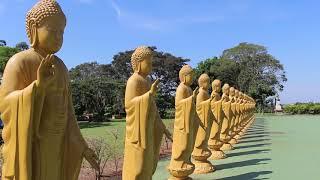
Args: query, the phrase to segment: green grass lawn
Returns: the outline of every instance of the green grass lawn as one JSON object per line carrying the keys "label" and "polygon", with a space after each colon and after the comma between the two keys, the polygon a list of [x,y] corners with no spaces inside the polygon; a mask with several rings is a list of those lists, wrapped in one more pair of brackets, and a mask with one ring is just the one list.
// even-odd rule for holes
{"label": "green grass lawn", "polygon": [[[191,175],[194,180],[200,179],[207,180],[221,179],[228,180],[260,180],[264,179],[279,180],[299,180],[303,179],[308,180],[316,180],[320,179],[319,171],[320,163],[320,116],[304,115],[269,115],[258,115],[256,121],[241,142],[235,146],[236,149],[226,154],[230,157],[224,160],[212,161],[218,171],[209,174],[201,175]],[[121,135],[123,143],[125,127],[125,121],[113,122],[99,124],[95,123],[91,124],[80,124],[81,130],[85,137],[104,137],[107,142],[110,137],[109,131],[117,129]],[[170,159],[164,159],[159,162],[158,167],[153,179],[158,180],[163,180],[168,179],[169,175],[166,169]],[[172,120],[164,120],[165,123],[168,127]],[[123,151],[123,145],[119,150]]]}
{"label": "green grass lawn", "polygon": [[[125,119],[121,119],[123,120],[117,120],[115,121],[98,123],[92,122],[89,123],[85,122],[79,124],[81,131],[85,138],[102,138],[109,142],[113,140],[113,135],[109,132],[114,131],[118,131],[119,135],[119,142],[121,143],[119,151],[123,151],[124,146],[125,128]],[[170,123],[174,120],[167,119],[163,121],[168,128],[172,128],[170,127]]]}

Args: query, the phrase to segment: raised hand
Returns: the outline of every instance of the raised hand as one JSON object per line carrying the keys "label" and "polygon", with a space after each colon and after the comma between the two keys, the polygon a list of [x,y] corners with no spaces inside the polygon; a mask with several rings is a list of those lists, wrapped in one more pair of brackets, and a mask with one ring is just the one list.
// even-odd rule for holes
{"label": "raised hand", "polygon": [[99,171],[100,169],[100,167],[98,163],[99,159],[96,155],[94,151],[92,149],[88,148],[87,148],[84,153],[84,156],[85,158],[96,171]]}
{"label": "raised hand", "polygon": [[156,95],[158,88],[158,84],[159,86],[160,81],[158,78],[152,85],[150,91],[150,92],[154,97]]}
{"label": "raised hand", "polygon": [[47,88],[49,84],[53,82],[56,76],[55,70],[55,66],[56,62],[54,55],[50,54],[51,55],[48,55],[44,58],[42,60],[38,68],[37,73],[37,79],[36,83],[39,88],[43,89]]}

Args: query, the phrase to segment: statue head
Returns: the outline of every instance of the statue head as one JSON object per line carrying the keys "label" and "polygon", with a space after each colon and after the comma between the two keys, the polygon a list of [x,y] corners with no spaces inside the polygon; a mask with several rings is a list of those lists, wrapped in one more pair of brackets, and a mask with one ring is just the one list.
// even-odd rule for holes
{"label": "statue head", "polygon": [[227,84],[224,84],[222,88],[222,92],[227,95],[229,95],[230,88],[229,84],[225,83]]}
{"label": "statue head", "polygon": [[239,96],[239,90],[235,89],[235,97],[238,98]]}
{"label": "statue head", "polygon": [[204,90],[208,90],[209,88],[210,78],[207,74],[203,74],[199,77],[198,81],[199,87],[203,88]]}
{"label": "statue head", "polygon": [[190,86],[193,82],[193,72],[194,74],[192,67],[188,65],[184,65],[179,72],[179,77],[180,81],[188,86]]}
{"label": "statue head", "polygon": [[236,93],[236,89],[234,87],[230,87],[230,92],[229,93],[231,97],[234,97]]}
{"label": "statue head", "polygon": [[212,91],[216,93],[220,93],[221,91],[221,81],[219,79],[215,79],[212,83]]}
{"label": "statue head", "polygon": [[27,33],[30,43],[33,48],[41,51],[47,54],[53,54],[57,52],[61,49],[63,42],[63,37],[64,31],[66,24],[66,18],[59,4],[54,0],[41,0],[33,6],[31,10],[27,13],[26,20],[26,29]]}
{"label": "statue head", "polygon": [[152,60],[153,52],[149,47],[145,46],[141,46],[137,48],[136,48],[131,57],[131,62],[133,70],[138,73],[144,75],[142,76],[146,76],[150,74],[152,70]]}
{"label": "statue head", "polygon": [[239,92],[239,97],[242,101],[243,99],[243,94],[240,90]]}

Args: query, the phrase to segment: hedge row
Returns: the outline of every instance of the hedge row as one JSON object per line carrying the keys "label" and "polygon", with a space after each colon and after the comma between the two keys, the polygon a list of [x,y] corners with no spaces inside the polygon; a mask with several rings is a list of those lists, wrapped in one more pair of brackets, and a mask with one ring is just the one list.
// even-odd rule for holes
{"label": "hedge row", "polygon": [[287,113],[294,114],[320,114],[320,103],[298,103],[291,105],[287,105],[284,107],[284,111]]}

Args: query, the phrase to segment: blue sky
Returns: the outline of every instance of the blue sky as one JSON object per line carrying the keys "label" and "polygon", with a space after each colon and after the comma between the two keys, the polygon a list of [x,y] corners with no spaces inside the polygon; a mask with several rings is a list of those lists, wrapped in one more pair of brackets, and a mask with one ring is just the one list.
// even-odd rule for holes
{"label": "blue sky", "polygon": [[[320,63],[319,59],[320,45],[320,10],[320,1],[314,0],[270,0],[266,1],[258,0],[209,0],[205,1],[167,0],[125,0],[60,0],[59,2],[66,14],[68,21],[65,37],[64,45],[59,55],[65,62],[69,68],[81,63],[91,61],[97,61],[101,63],[110,63],[113,55],[120,51],[131,49],[139,45],[156,45],[160,51],[166,51],[178,56],[191,59],[190,65],[195,66],[200,61],[210,57],[221,55],[223,50],[234,46],[241,42],[257,43],[267,47],[270,53],[282,62],[287,73],[288,81],[285,85],[285,89],[280,95],[282,103],[289,103],[299,101],[320,101]],[[12,46],[21,41],[27,41],[24,24],[26,11],[31,8],[37,0],[0,0],[0,39],[4,39]]]}

